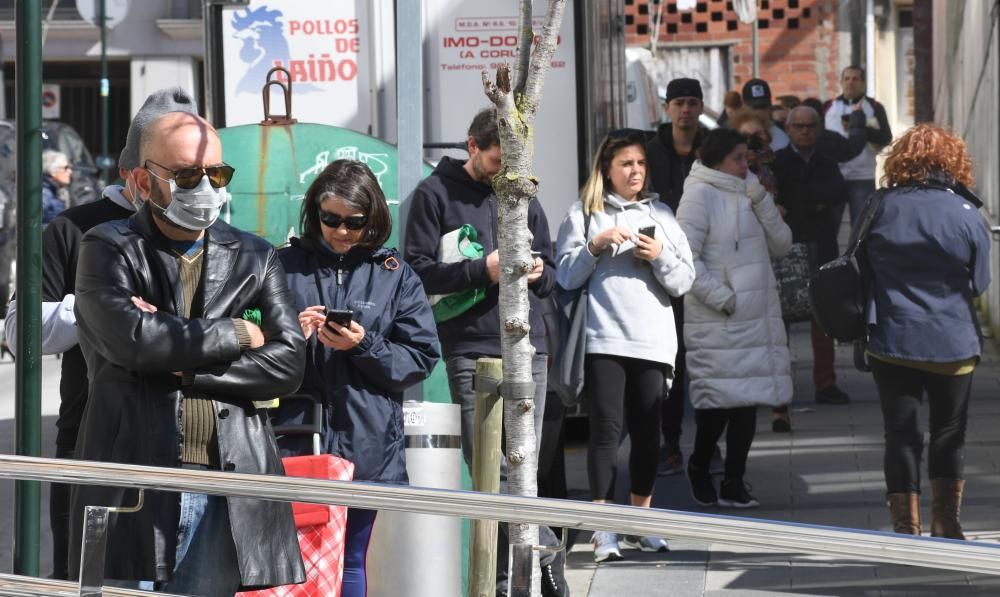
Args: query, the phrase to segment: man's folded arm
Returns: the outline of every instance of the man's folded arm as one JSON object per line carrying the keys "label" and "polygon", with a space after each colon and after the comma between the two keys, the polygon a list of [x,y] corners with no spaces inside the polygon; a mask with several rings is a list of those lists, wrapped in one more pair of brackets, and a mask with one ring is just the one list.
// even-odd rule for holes
{"label": "man's folded arm", "polygon": [[132,303],[133,296],[143,298],[136,276],[124,254],[96,229],[86,235],[81,243],[77,273],[75,314],[81,343],[90,345],[109,361],[126,369],[138,372],[171,372],[195,369],[215,363],[232,361],[240,357],[240,347],[233,321],[229,318],[213,319],[186,319],[160,309],[154,313],[144,312]]}
{"label": "man's folded arm", "polygon": [[296,392],[301,382],[305,367],[305,342],[287,286],[285,274],[273,248],[268,255],[267,266],[261,290],[252,305],[261,311],[261,328],[266,339],[262,347],[243,351],[237,359],[196,369],[190,373],[190,386],[193,390],[213,395],[225,395],[253,400],[266,400]]}

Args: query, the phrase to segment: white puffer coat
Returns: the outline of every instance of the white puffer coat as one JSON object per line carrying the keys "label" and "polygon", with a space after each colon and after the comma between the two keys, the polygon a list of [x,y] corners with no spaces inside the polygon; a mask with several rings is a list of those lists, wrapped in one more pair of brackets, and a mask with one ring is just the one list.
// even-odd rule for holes
{"label": "white puffer coat", "polygon": [[[791,402],[792,390],[789,353],[776,282],[769,257],[787,255],[792,243],[792,233],[783,221],[770,195],[763,191],[753,174],[746,180],[704,166],[696,161],[686,181],[676,217],[688,240],[695,261],[696,279],[685,299],[684,327],[691,402],[697,409],[732,408],[754,405],[783,405]],[[758,200],[752,202],[748,194],[748,181],[752,193]]]}

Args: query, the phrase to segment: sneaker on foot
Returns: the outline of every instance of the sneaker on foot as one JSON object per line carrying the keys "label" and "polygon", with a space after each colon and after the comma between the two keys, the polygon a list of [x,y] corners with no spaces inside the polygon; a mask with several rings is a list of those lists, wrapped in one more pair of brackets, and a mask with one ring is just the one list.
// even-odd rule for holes
{"label": "sneaker on foot", "polygon": [[626,535],[622,541],[623,545],[627,548],[640,550],[644,552],[669,552],[669,547],[667,541],[658,537],[641,537],[633,535]]}
{"label": "sneaker on foot", "polygon": [[709,473],[713,475],[719,475],[724,474],[724,460],[720,448],[716,444],[709,466]]}
{"label": "sneaker on foot", "polygon": [[742,509],[759,507],[759,503],[757,499],[749,493],[751,486],[740,479],[732,479],[721,482],[718,504],[721,507],[739,508]]}
{"label": "sneaker on foot", "polygon": [[828,404],[846,404],[850,403],[850,397],[844,392],[838,388],[834,383],[825,388],[817,390],[815,394],[815,399],[817,403]]}
{"label": "sneaker on foot", "polygon": [[667,442],[662,452],[664,456],[660,463],[657,472],[658,476],[670,476],[682,473],[684,472],[684,460],[683,455],[678,445],[674,443]]}
{"label": "sneaker on foot", "polygon": [[594,545],[594,559],[596,563],[608,561],[621,561],[623,558],[619,549],[617,536],[615,533],[604,531],[594,531],[591,541]]}
{"label": "sneaker on foot", "polygon": [[709,507],[717,505],[718,501],[718,496],[712,480],[711,474],[703,470],[694,469],[689,465],[687,472],[690,484],[693,499],[699,505],[705,507]]}

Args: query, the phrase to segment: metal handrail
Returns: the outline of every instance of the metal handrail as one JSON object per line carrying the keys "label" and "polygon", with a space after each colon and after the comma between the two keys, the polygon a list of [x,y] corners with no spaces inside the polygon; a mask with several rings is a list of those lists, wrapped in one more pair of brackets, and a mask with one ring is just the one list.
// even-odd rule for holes
{"label": "metal handrail", "polygon": [[594,503],[355,482],[166,468],[8,455],[0,455],[0,477],[88,485],[111,485],[150,490],[181,491],[285,501],[292,501],[468,518],[493,519],[516,523],[543,524],[556,527],[615,531],[619,533],[689,539],[769,550],[778,550],[905,565],[1000,575],[1000,546],[988,544],[814,525]]}
{"label": "metal handrail", "polygon": [[[76,582],[7,574],[0,574],[0,595],[7,597],[76,597],[79,593],[79,586]],[[103,597],[180,597],[180,596],[164,593],[112,587],[103,587]]]}

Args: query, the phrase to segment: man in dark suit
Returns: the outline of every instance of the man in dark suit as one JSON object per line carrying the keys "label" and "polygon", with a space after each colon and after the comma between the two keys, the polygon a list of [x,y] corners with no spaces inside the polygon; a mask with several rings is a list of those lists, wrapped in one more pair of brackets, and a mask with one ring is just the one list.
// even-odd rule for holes
{"label": "man in dark suit", "polygon": [[[785,218],[793,233],[793,241],[797,243],[813,243],[816,248],[817,261],[821,264],[836,258],[838,253],[837,232],[839,225],[836,208],[846,200],[846,185],[834,158],[817,151],[817,141],[821,127],[820,115],[811,107],[800,106],[790,111],[786,125],[790,141],[789,146],[776,152],[773,166],[778,186],[777,201],[786,211]],[[850,397],[837,387],[834,363],[835,357],[833,341],[824,334],[814,320],[811,332],[814,361],[813,372],[816,402],[832,404],[847,404]]]}

